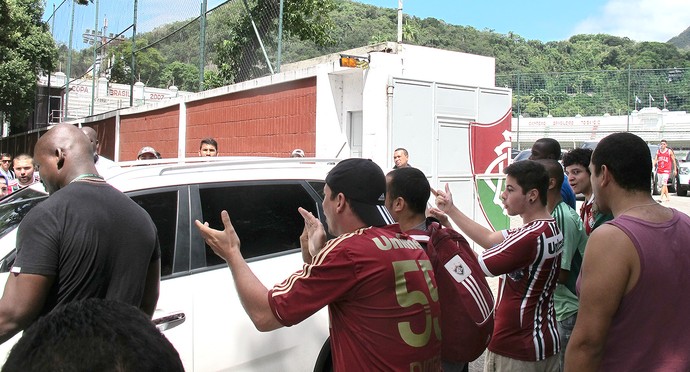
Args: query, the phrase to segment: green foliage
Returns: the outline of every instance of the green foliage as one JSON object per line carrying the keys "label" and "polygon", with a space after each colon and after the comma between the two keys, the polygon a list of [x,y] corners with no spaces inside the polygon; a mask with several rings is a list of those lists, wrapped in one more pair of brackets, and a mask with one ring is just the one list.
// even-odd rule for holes
{"label": "green foliage", "polygon": [[198,91],[199,73],[199,68],[193,65],[192,65],[176,61],[169,64],[167,64],[161,73],[160,78],[160,82],[163,86],[167,87],[174,85],[178,87],[178,89],[185,91]]}
{"label": "green foliage", "polygon": [[668,41],[671,45],[672,44],[681,49],[690,50],[690,27],[687,28],[687,29],[680,34],[672,38]]}
{"label": "green foliage", "polygon": [[[225,82],[242,81],[265,75],[269,71],[268,62],[264,58],[262,49],[255,35],[256,31],[261,36],[264,46],[271,52],[275,50],[277,45],[277,33],[278,19],[269,15],[279,7],[279,0],[258,0],[249,9],[240,9],[239,16],[227,19],[225,26],[231,30],[228,35],[215,45],[215,55],[213,60],[218,68],[219,74]],[[323,46],[333,43],[331,32],[334,26],[330,17],[330,13],[335,7],[333,0],[284,0],[283,32],[288,36],[300,40],[309,40],[317,46]]]}
{"label": "green foliage", "polygon": [[21,132],[25,127],[26,120],[33,109],[36,89],[36,77],[41,70],[49,70],[54,69],[57,53],[55,45],[46,25],[41,20],[43,12],[42,2],[38,0],[0,0],[0,112],[4,112],[10,123],[10,132]]}
{"label": "green foliage", "polygon": [[[165,64],[165,59],[157,49],[151,48],[141,49],[148,45],[148,41],[143,38],[136,38],[136,62],[134,70],[135,81],[140,81],[149,86],[159,86],[161,77],[160,73]],[[111,71],[111,76],[110,81],[119,83],[130,84],[132,73],[131,59],[132,47],[131,41],[125,40],[116,47],[111,49],[109,57],[114,61]]]}
{"label": "green foliage", "polygon": [[205,70],[204,75],[203,90],[207,90],[220,87],[226,85],[226,83],[218,73],[218,72],[210,70]]}
{"label": "green foliage", "polygon": [[[668,95],[670,109],[690,111],[687,70],[690,66],[690,51],[680,50],[670,43],[636,42],[628,38],[602,34],[573,36],[567,40],[546,43],[536,40],[528,40],[512,32],[500,34],[490,29],[479,30],[468,26],[451,25],[441,20],[403,15],[403,43],[413,44],[487,56],[495,58],[497,79],[495,85],[512,88],[515,99],[514,110],[530,116],[616,113],[629,109],[634,103],[631,97],[650,93],[657,96]],[[285,0],[282,64],[298,61],[397,38],[397,9],[372,6],[349,0]],[[206,61],[204,90],[268,74],[269,68],[257,39],[243,0],[226,2],[208,14],[206,31]],[[138,53],[137,71],[135,75],[149,86],[167,87],[172,81],[183,90],[197,90],[199,58],[200,26],[198,19],[163,25],[148,33],[137,35],[137,48],[145,40],[161,41]],[[272,65],[277,66],[277,33],[279,0],[247,0],[249,11],[263,42]],[[126,42],[110,51],[116,56],[112,72],[114,81],[130,83],[131,49]],[[90,50],[73,56],[73,72],[82,73],[91,65],[92,54]],[[675,68],[682,69],[678,76],[670,78],[668,71]],[[636,75],[634,70],[654,69]],[[690,29],[683,33],[690,38]],[[567,72],[586,71],[575,74]]]}

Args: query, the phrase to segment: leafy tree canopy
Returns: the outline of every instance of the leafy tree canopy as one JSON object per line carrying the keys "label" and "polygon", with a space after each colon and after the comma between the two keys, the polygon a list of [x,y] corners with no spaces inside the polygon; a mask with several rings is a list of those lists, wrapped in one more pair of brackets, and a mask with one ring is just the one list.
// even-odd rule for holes
{"label": "leafy tree canopy", "polygon": [[41,20],[43,9],[42,0],[0,0],[0,112],[4,113],[9,121],[11,132],[20,132],[25,126],[26,120],[33,110],[37,76],[40,70],[53,70],[57,59],[57,50],[51,35],[48,31],[47,27]]}

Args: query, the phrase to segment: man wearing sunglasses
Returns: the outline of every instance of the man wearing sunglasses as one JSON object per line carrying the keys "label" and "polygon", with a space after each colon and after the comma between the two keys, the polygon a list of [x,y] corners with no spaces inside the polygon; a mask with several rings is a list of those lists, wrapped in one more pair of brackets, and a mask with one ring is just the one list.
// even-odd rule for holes
{"label": "man wearing sunglasses", "polygon": [[3,153],[1,154],[0,155],[0,175],[3,175],[6,179],[7,181],[11,180],[15,178],[13,170],[11,169],[12,159],[11,155],[8,153]]}

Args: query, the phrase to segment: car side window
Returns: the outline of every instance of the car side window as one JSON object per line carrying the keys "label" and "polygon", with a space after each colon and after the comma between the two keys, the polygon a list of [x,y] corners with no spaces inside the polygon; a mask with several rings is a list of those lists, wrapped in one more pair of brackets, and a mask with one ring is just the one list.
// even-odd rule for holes
{"label": "car side window", "polygon": [[[298,207],[302,207],[317,215],[317,203],[300,182],[290,183],[242,184],[219,187],[204,187],[199,190],[203,219],[213,228],[222,230],[223,226],[220,216],[222,210],[227,210],[233,225],[241,241],[241,252],[245,259],[276,253],[300,247],[299,237],[303,230],[304,222],[298,211]],[[206,266],[212,266],[226,263],[206,245]]]}
{"label": "car side window", "polygon": [[165,192],[142,194],[131,197],[135,202],[148,212],[157,228],[158,236],[161,252],[161,278],[171,274],[173,270],[173,261],[175,250],[178,210],[178,193],[174,190]]}

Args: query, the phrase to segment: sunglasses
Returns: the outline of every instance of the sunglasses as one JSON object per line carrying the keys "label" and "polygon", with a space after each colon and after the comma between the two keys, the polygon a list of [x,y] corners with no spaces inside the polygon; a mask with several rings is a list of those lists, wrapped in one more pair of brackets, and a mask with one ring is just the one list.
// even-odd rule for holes
{"label": "sunglasses", "polygon": [[4,159],[0,161],[0,162],[5,163],[9,163],[11,160]]}

